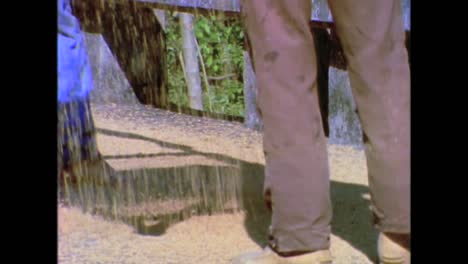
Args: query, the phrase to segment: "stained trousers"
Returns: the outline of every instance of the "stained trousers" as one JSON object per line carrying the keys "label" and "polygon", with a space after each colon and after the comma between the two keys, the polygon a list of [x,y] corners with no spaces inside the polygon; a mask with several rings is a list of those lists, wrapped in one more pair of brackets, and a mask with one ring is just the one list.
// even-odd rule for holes
{"label": "stained trousers", "polygon": [[[251,49],[258,90],[257,104],[263,119],[264,131],[264,147],[266,162],[264,192],[272,208],[271,245],[281,252],[318,250],[329,248],[331,227],[332,211],[327,150],[327,142],[323,132],[318,99],[316,54],[309,24],[311,17],[311,0],[242,0],[242,13]],[[372,210],[375,217],[375,225],[381,232],[410,234],[410,75],[401,8],[399,0],[331,0],[329,4],[335,25],[348,65],[348,73],[364,136]]]}

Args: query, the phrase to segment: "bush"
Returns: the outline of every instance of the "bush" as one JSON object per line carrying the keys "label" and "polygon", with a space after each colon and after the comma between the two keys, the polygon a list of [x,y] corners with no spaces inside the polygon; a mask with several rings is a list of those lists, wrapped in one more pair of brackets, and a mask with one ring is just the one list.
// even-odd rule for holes
{"label": "bush", "polygon": [[[213,112],[232,115],[243,116],[244,112],[243,81],[242,83],[243,65],[243,28],[240,21],[233,19],[213,16],[207,17],[201,16],[197,16],[195,20],[195,33],[200,49],[207,76],[215,77],[230,76],[222,79],[209,80],[210,86],[209,92],[204,81],[202,81],[204,92],[203,101],[204,109],[209,110],[211,103],[211,108]],[[182,56],[182,37],[181,32],[176,14],[167,16],[167,28],[166,32],[167,50],[167,56],[169,80],[169,97],[170,101],[181,106],[189,107],[187,87],[185,82],[183,70],[179,56]],[[201,81],[204,80],[202,68],[200,64]]]}

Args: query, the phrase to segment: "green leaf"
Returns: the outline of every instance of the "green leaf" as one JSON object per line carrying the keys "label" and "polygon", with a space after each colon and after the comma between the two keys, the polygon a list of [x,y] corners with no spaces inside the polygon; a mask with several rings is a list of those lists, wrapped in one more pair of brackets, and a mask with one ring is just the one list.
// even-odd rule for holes
{"label": "green leaf", "polygon": [[202,37],[203,39],[203,33],[200,31],[195,31],[195,33],[196,37],[201,39]]}
{"label": "green leaf", "polygon": [[208,34],[212,33],[211,32],[210,28],[208,24],[203,24],[203,28],[206,33]]}
{"label": "green leaf", "polygon": [[209,68],[213,63],[213,60],[211,56],[209,57],[208,58],[206,62],[206,64]]}

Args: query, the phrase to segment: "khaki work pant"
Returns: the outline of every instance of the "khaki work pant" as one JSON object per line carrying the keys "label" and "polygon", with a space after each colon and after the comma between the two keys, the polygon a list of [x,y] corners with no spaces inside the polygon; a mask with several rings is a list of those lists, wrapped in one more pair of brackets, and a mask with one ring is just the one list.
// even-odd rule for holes
{"label": "khaki work pant", "polygon": [[[257,104],[264,122],[264,147],[266,159],[265,193],[272,206],[271,245],[280,252],[319,250],[329,248],[332,216],[327,149],[327,142],[323,132],[317,92],[317,65],[313,39],[309,24],[311,16],[311,0],[242,0],[243,16],[251,47],[258,88]],[[373,213],[376,219],[376,226],[380,231],[410,234],[410,73],[401,13],[400,0],[330,0],[329,4],[338,35],[345,53],[354,98],[356,102],[363,132]]]}

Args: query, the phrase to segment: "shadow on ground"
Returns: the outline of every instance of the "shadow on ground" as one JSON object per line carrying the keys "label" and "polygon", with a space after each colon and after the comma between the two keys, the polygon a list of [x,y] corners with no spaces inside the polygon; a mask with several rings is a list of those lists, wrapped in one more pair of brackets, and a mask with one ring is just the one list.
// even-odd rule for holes
{"label": "shadow on ground", "polygon": [[[267,232],[271,216],[264,203],[262,195],[264,174],[264,168],[262,164],[245,162],[225,155],[197,151],[190,147],[167,142],[135,134],[98,128],[98,133],[118,137],[143,140],[163,147],[184,151],[175,155],[179,158],[184,156],[199,155],[221,162],[226,165],[219,166],[195,165],[166,168],[145,168],[114,172],[116,183],[111,186],[94,186],[77,188],[70,192],[70,200],[83,206],[89,209],[98,203],[105,206],[94,206],[93,211],[107,217],[118,218],[132,225],[141,235],[162,235],[170,225],[188,219],[191,215],[212,214],[242,210],[246,213],[245,227],[251,239],[262,247],[266,245]],[[364,196],[368,191],[368,186],[331,181],[331,188],[334,216],[332,224],[332,233],[341,238],[363,253],[371,260],[375,259],[377,235],[371,224],[371,214],[369,208],[369,202]],[[110,156],[103,156],[107,159],[154,157],[173,154],[157,154]]]}

